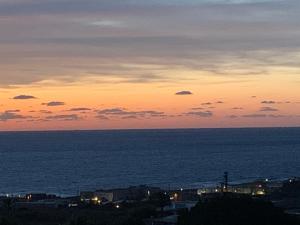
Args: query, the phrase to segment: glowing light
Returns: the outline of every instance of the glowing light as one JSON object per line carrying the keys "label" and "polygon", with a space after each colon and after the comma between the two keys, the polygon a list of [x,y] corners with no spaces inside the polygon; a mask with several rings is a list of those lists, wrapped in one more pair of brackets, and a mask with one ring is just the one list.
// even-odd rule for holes
{"label": "glowing light", "polygon": [[265,194],[264,190],[259,190],[255,193],[258,195],[264,195]]}
{"label": "glowing light", "polygon": [[94,197],[92,200],[97,202],[99,200],[98,197]]}

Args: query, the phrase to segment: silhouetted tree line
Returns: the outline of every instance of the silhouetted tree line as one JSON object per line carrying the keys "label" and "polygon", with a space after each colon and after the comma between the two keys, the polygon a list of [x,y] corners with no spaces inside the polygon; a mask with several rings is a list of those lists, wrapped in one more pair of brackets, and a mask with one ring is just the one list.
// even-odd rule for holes
{"label": "silhouetted tree line", "polygon": [[236,198],[223,196],[221,197],[212,199],[208,201],[201,201],[189,212],[186,210],[181,210],[179,218],[178,225],[298,225],[300,224],[296,217],[291,216],[285,213],[282,209],[274,207],[273,203],[260,200],[256,200],[249,197]]}
{"label": "silhouetted tree line", "polygon": [[4,203],[2,208],[0,211],[0,225],[144,225],[143,220],[157,215],[157,208],[161,208],[169,203],[169,197],[162,193],[155,193],[147,202],[125,203],[120,203],[120,208],[116,208],[114,204],[110,204],[100,207],[94,207],[88,206],[81,208],[67,209],[69,208],[53,209],[47,209],[43,208],[39,209],[15,209],[14,211],[13,203],[9,198]]}

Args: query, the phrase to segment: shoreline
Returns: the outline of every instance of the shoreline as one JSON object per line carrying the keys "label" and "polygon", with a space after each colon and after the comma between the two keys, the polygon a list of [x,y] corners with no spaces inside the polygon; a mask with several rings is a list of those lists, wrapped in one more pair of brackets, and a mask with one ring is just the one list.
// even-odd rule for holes
{"label": "shoreline", "polygon": [[[192,184],[186,185],[170,185],[166,183],[163,185],[158,185],[162,183],[142,184],[113,187],[101,188],[102,187],[94,188],[80,189],[75,193],[64,194],[60,193],[40,191],[26,191],[13,193],[5,192],[0,193],[0,197],[23,197],[29,194],[37,193],[39,194],[41,193],[49,195],[54,195],[61,198],[68,198],[76,196],[81,192],[87,191],[100,190],[110,190],[127,189],[133,187],[137,187],[142,186],[159,188],[164,191],[177,190],[183,189],[184,190],[196,190],[204,188],[214,188],[220,185],[221,181],[209,181],[205,182],[197,182]],[[259,177],[255,178],[248,178],[237,180],[232,181],[231,179],[228,184],[232,186],[246,184],[256,182],[266,181],[272,183],[282,183],[288,180],[293,179],[299,179],[300,176],[289,176],[291,177],[273,178],[263,178]]]}

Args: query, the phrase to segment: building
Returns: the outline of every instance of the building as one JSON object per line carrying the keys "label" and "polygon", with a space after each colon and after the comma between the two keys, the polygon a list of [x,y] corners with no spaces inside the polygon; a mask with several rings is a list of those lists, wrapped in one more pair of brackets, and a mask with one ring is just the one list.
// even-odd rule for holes
{"label": "building", "polygon": [[260,180],[252,182],[239,184],[229,185],[227,187],[225,191],[224,188],[220,187],[216,187],[202,188],[198,189],[197,193],[201,196],[201,195],[205,194],[218,193],[227,192],[241,194],[245,194],[255,196],[262,196],[270,193],[274,190],[273,189],[272,183],[267,180]]}
{"label": "building", "polygon": [[97,190],[93,192],[82,192],[80,193],[80,197],[82,202],[99,204],[103,204],[108,202],[129,201],[137,201],[149,198],[152,194],[156,193],[161,192],[161,188],[151,187],[150,187],[142,185],[140,186],[134,186],[127,188],[114,189],[102,190]]}

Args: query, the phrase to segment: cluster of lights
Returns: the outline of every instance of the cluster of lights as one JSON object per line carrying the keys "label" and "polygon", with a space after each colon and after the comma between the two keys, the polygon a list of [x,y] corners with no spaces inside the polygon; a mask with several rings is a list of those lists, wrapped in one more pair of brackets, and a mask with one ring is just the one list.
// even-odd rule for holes
{"label": "cluster of lights", "polygon": [[96,196],[97,197],[92,198],[92,201],[96,203],[97,204],[101,204],[101,200]]}
{"label": "cluster of lights", "polygon": [[176,201],[178,197],[178,194],[176,193],[174,193],[174,195],[170,197],[170,200],[175,200]]}

